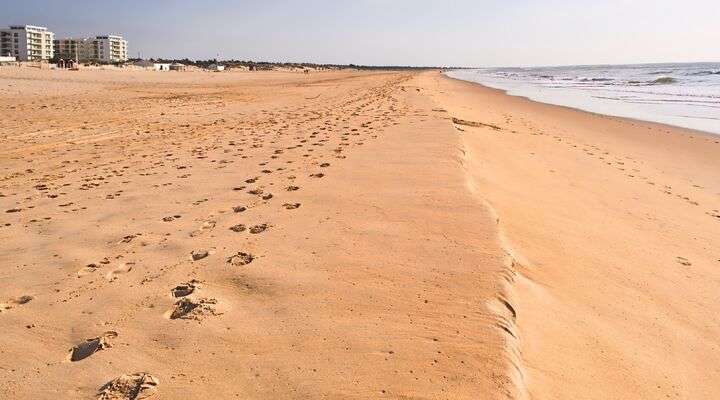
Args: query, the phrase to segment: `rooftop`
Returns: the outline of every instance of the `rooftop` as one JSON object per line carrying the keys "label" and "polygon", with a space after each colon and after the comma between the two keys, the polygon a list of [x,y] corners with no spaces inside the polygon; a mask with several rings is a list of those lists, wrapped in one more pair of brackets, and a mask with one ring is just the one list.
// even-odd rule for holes
{"label": "rooftop", "polygon": [[29,25],[10,25],[9,28],[12,29],[28,29],[43,30],[47,30],[47,28],[45,27]]}

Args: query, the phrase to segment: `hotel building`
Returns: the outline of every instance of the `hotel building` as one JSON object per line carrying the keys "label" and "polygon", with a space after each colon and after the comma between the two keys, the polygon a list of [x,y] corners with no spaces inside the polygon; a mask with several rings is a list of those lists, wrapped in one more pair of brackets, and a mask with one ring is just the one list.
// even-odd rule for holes
{"label": "hotel building", "polygon": [[20,25],[18,26],[11,26],[5,29],[0,29],[0,56],[6,56],[15,57],[19,61],[34,61],[49,60],[53,58],[54,54],[54,34],[43,27],[27,25]]}
{"label": "hotel building", "polygon": [[55,40],[56,58],[65,60],[76,59],[80,62],[89,62],[114,63],[127,61],[127,42],[122,36],[108,35],[104,35],[93,38],[66,38]]}

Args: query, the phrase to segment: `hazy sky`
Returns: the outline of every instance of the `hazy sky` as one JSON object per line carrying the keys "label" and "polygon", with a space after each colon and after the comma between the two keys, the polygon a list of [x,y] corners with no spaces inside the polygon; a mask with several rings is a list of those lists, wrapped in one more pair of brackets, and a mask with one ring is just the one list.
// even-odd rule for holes
{"label": "hazy sky", "polygon": [[47,26],[59,36],[82,36],[105,33],[120,33],[128,39],[131,56],[179,58],[229,58],[276,61],[299,61],[388,65],[508,66],[693,61],[720,61],[720,0],[505,0],[433,0],[316,0],[294,1],[268,0],[25,0],[16,1],[3,0],[0,25],[25,24]]}

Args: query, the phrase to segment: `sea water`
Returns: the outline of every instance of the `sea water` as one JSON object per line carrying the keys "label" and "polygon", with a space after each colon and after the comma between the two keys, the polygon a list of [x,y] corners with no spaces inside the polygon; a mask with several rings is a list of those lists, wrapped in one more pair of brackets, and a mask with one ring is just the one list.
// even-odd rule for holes
{"label": "sea water", "polygon": [[611,65],[516,68],[488,68],[453,70],[446,73],[450,77],[478,83],[490,87],[504,90],[511,95],[521,96],[546,103],[566,106],[597,113],[657,122],[720,134],[720,63],[681,63],[675,64]]}

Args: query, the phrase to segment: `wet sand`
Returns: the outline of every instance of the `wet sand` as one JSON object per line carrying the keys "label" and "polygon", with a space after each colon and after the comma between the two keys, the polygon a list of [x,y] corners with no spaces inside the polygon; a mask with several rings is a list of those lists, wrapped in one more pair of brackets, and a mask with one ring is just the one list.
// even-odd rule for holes
{"label": "wet sand", "polygon": [[46,71],[0,67],[0,108],[3,119],[0,155],[0,266],[0,398],[59,398],[256,399],[341,398],[506,399],[713,398],[720,385],[720,328],[717,321],[720,218],[720,139],[709,135],[540,104],[444,77],[438,73],[344,72],[171,73],[96,71]]}

